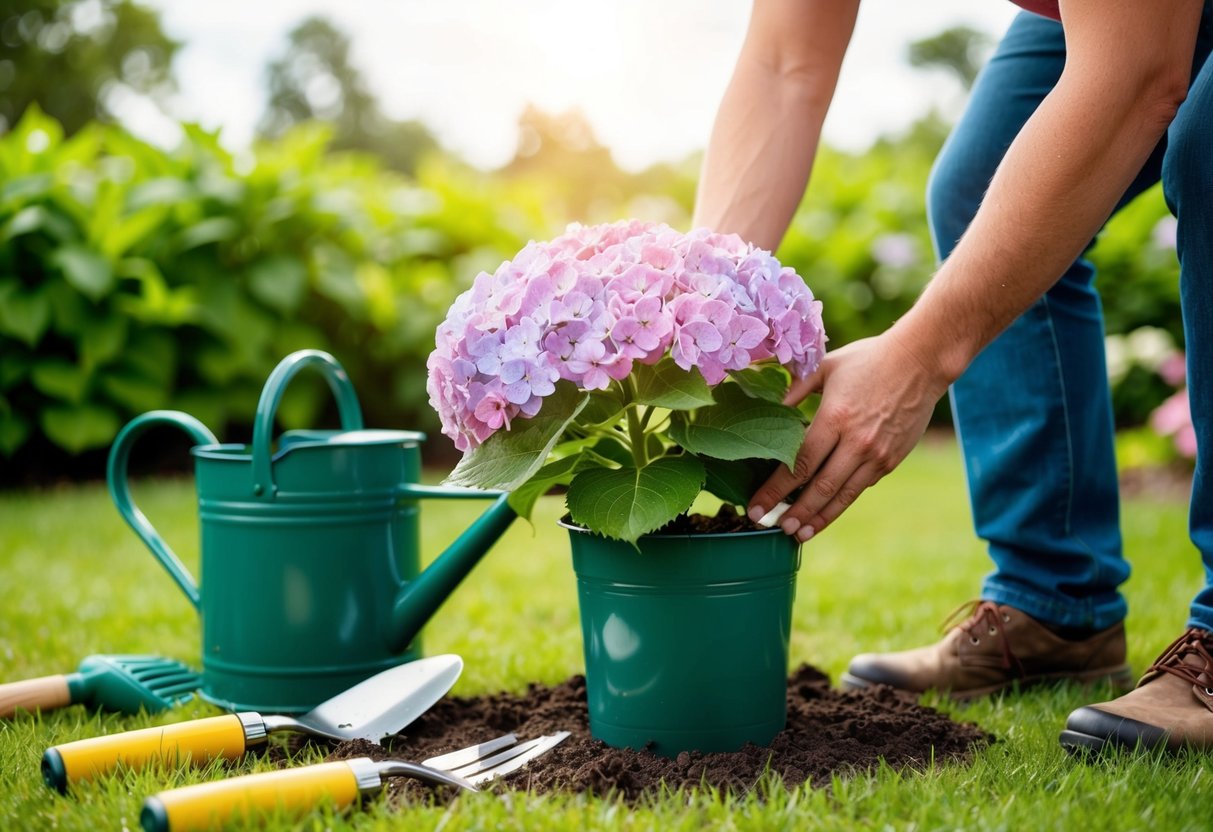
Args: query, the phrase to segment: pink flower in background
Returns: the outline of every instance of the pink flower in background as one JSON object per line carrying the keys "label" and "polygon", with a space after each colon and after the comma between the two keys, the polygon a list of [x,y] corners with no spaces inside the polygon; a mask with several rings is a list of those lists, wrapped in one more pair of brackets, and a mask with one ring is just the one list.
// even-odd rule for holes
{"label": "pink flower in background", "polygon": [[1197,451],[1196,433],[1192,424],[1187,388],[1185,388],[1172,395],[1153,411],[1150,418],[1151,427],[1159,434],[1164,436],[1171,435],[1176,449],[1187,458],[1194,459]]}
{"label": "pink flower in background", "polygon": [[1156,408],[1150,415],[1150,426],[1160,436],[1171,436],[1174,446],[1178,452],[1188,459],[1195,459],[1197,448],[1196,434],[1192,422],[1187,388],[1183,386],[1186,379],[1186,358],[1184,352],[1173,352],[1160,362],[1157,368],[1158,375],[1171,386],[1181,388]]}
{"label": "pink flower in background", "polygon": [[728,373],[774,357],[800,379],[814,371],[825,354],[825,338],[820,303],[793,269],[782,267],[770,253],[744,243],[739,237],[699,230],[684,234],[662,224],[629,221],[592,226],[571,225],[566,233],[549,242],[533,242],[491,274],[482,272],[456,301],[436,334],[436,346],[427,363],[429,400],[441,417],[444,432],[461,451],[477,446],[514,419],[534,417],[561,378],[585,390],[605,389],[628,376],[635,362],[651,365],[669,354],[682,369],[697,368],[711,386],[723,381]]}
{"label": "pink flower in background", "polygon": [[1160,377],[1168,384],[1174,387],[1180,387],[1186,380],[1186,358],[1183,352],[1175,352],[1170,355],[1159,364],[1157,371]]}
{"label": "pink flower in background", "polygon": [[1177,221],[1174,216],[1166,215],[1159,220],[1154,227],[1151,234],[1154,244],[1161,249],[1175,249],[1177,241]]}

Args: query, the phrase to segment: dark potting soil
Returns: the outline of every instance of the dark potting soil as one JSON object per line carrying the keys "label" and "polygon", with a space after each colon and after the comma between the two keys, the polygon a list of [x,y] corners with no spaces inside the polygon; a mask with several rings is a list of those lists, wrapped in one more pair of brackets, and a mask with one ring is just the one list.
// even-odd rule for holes
{"label": "dark potting soil", "polygon": [[[588,729],[585,678],[577,675],[554,687],[533,684],[521,695],[502,693],[471,698],[451,698],[439,702],[398,737],[385,741],[386,748],[366,741],[345,742],[333,748],[328,760],[370,758],[419,760],[482,742],[513,731],[523,740],[561,730],[571,731],[571,737],[517,772],[494,782],[496,788],[615,794],[632,801],[664,784],[673,789],[689,789],[703,784],[740,793],[754,786],[768,766],[790,788],[806,782],[821,786],[834,774],[870,769],[882,759],[894,768],[921,767],[931,760],[962,760],[994,738],[975,725],[958,723],[938,711],[919,705],[915,698],[883,686],[849,693],[831,689],[827,676],[805,664],[788,679],[788,724],[768,748],[749,745],[730,753],[683,752],[674,760],[647,752],[611,748],[592,738]],[[406,778],[392,778],[387,785],[392,802],[410,802],[434,793],[429,788]]]}
{"label": "dark potting soil", "polygon": [[712,516],[700,514],[681,515],[653,533],[658,535],[691,534],[714,534],[763,530],[764,527],[757,525],[744,514],[739,514],[733,506],[726,504],[721,506],[716,515]]}

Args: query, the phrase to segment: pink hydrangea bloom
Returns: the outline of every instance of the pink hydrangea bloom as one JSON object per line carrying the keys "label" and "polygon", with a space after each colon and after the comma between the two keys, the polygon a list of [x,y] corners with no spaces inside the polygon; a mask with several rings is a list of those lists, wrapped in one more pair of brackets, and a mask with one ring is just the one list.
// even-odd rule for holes
{"label": "pink hydrangea bloom", "polygon": [[738,235],[722,235],[703,229],[684,234],[662,224],[626,221],[593,226],[571,225],[564,234],[549,242],[533,242],[491,274],[482,272],[454,304],[436,334],[436,346],[427,363],[429,400],[441,417],[444,432],[463,451],[480,444],[500,428],[508,430],[513,419],[534,417],[560,378],[586,390],[604,389],[631,373],[634,363],[653,364],[668,355],[683,369],[697,368],[711,386],[756,362],[775,359],[800,379],[815,371],[824,355],[826,341],[820,305],[802,279],[765,251],[746,244]]}
{"label": "pink hydrangea bloom", "polygon": [[1150,418],[1151,427],[1159,434],[1172,436],[1176,449],[1187,458],[1195,459],[1197,450],[1197,443],[1195,431],[1192,422],[1187,388],[1184,388],[1171,396],[1153,411]]}

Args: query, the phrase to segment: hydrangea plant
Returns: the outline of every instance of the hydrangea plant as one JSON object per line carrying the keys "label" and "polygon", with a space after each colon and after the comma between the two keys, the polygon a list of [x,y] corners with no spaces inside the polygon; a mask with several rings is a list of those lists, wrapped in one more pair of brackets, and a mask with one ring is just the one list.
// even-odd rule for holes
{"label": "hydrangea plant", "polygon": [[634,542],[685,512],[704,488],[730,504],[744,504],[766,473],[780,461],[791,466],[803,438],[805,420],[800,410],[782,404],[791,376],[802,378],[816,370],[826,350],[820,304],[799,275],[737,236],[699,230],[684,234],[664,225],[633,221],[593,226],[574,225],[551,242],[533,242],[491,274],[482,272],[454,304],[436,333],[436,348],[428,360],[428,392],[446,433],[465,454],[447,481],[452,484],[509,491],[512,506],[528,518],[537,498],[555,485],[567,485],[567,506],[573,522],[605,536]]}

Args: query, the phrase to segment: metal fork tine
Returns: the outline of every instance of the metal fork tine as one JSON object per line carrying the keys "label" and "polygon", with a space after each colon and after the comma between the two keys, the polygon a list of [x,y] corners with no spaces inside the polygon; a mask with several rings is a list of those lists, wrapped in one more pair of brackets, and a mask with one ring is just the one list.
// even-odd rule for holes
{"label": "metal fork tine", "polygon": [[466,777],[486,771],[526,753],[546,738],[541,737],[519,743],[491,756],[472,762],[449,771],[459,776]]}
{"label": "metal fork tine", "polygon": [[421,764],[434,768],[446,771],[451,771],[475,762],[502,749],[517,743],[517,736],[511,733],[486,742],[424,760]]}
{"label": "metal fork tine", "polygon": [[532,760],[541,755],[560,743],[571,734],[567,731],[562,731],[552,735],[541,737],[527,750],[489,769],[466,775],[465,779],[475,785],[506,775],[521,768]]}
{"label": "metal fork tine", "polygon": [[460,777],[472,784],[478,784],[515,771],[561,742],[571,734],[567,730],[521,742],[513,733],[476,745],[425,760],[421,765]]}

